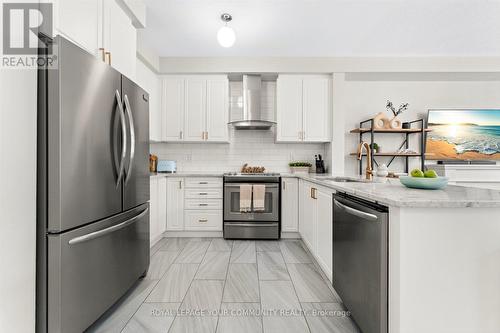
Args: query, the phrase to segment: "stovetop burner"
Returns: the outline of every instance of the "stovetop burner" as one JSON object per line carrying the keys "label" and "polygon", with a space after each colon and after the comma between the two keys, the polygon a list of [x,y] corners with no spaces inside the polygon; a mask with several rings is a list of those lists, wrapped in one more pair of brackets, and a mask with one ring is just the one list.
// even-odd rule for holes
{"label": "stovetop burner", "polygon": [[280,173],[243,173],[231,172],[229,173],[225,173],[223,178],[225,183],[259,183],[257,182],[264,183],[280,183]]}
{"label": "stovetop burner", "polygon": [[266,176],[279,177],[280,175],[280,173],[247,173],[231,172],[227,172],[229,173],[225,173],[224,176]]}

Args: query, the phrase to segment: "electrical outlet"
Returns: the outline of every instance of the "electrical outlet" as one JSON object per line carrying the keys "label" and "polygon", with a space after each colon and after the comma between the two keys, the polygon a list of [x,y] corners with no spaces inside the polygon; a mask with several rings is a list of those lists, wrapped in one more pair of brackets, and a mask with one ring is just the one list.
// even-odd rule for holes
{"label": "electrical outlet", "polygon": [[192,154],[186,154],[185,156],[185,160],[189,162],[192,161]]}
{"label": "electrical outlet", "polygon": [[289,159],[289,161],[294,161],[294,156],[293,152],[290,152]]}

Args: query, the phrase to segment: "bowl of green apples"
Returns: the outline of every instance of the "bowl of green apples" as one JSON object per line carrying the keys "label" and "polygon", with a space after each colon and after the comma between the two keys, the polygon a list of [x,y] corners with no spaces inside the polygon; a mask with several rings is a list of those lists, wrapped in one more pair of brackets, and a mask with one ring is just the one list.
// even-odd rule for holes
{"label": "bowl of green apples", "polygon": [[405,186],[409,188],[421,189],[432,190],[436,190],[444,188],[448,183],[448,177],[439,177],[435,170],[430,169],[425,171],[425,172],[419,169],[415,169],[411,171],[410,176],[400,176],[399,178],[401,183]]}

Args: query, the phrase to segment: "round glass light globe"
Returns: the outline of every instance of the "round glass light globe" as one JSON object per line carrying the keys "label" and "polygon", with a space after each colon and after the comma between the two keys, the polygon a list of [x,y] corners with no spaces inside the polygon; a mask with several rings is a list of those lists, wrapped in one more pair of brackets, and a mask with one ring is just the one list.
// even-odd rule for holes
{"label": "round glass light globe", "polygon": [[222,26],[219,30],[217,34],[217,39],[220,45],[227,48],[232,46],[235,42],[235,38],[236,38],[234,30],[231,28],[226,26]]}

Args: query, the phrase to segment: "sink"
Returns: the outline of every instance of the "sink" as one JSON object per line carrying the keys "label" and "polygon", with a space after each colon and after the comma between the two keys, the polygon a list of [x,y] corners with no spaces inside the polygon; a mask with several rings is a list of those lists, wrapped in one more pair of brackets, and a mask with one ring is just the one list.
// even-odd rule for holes
{"label": "sink", "polygon": [[352,178],[348,177],[330,177],[326,179],[329,180],[336,182],[367,182],[367,180],[361,179]]}

